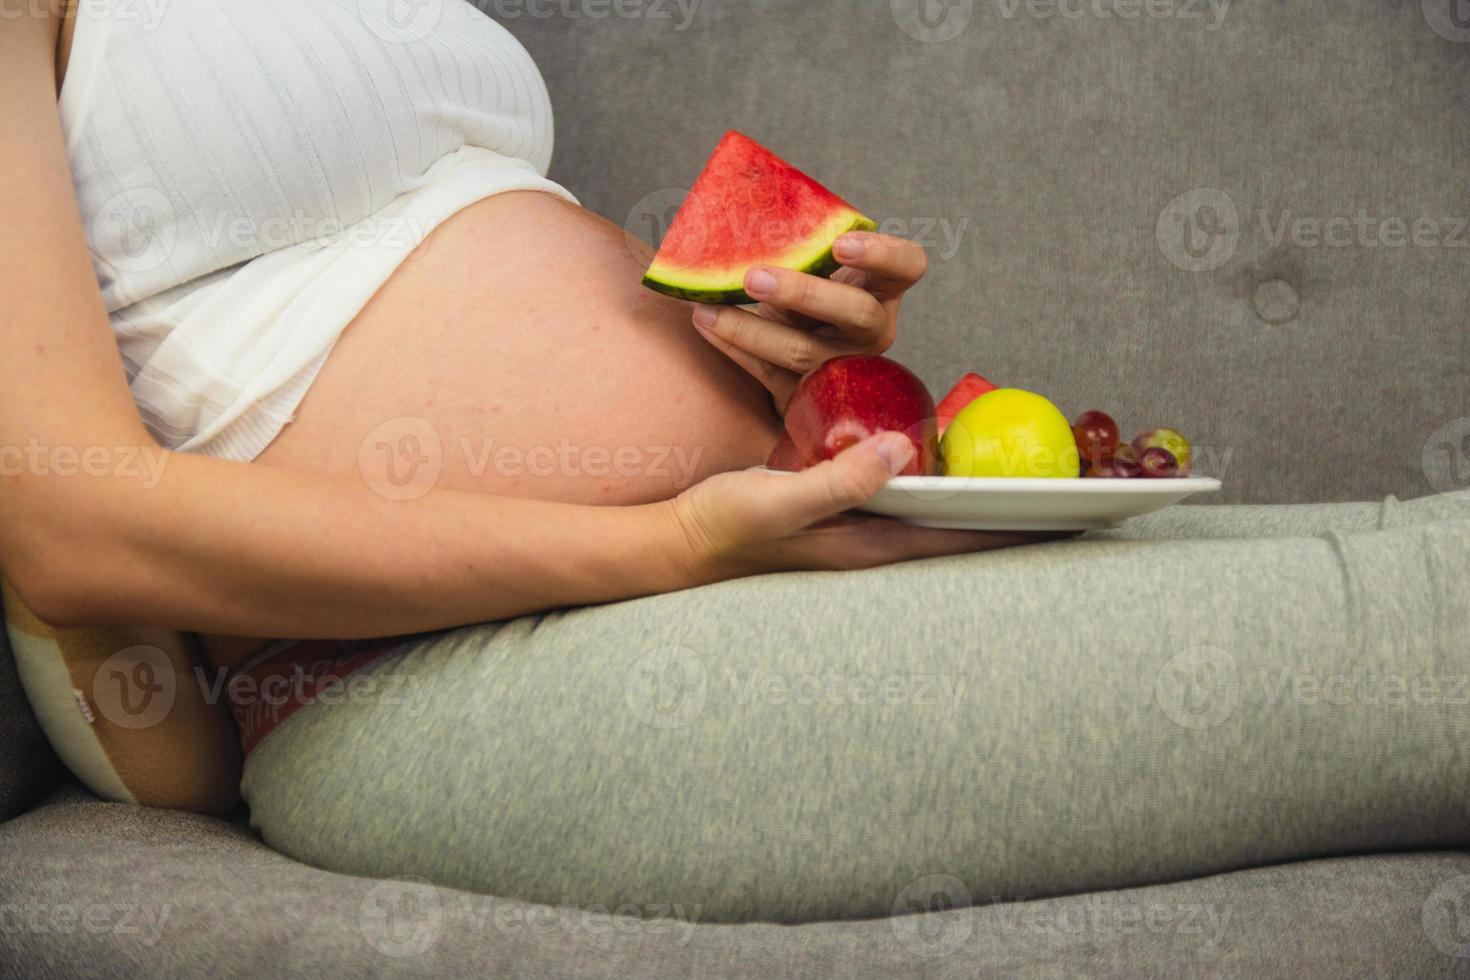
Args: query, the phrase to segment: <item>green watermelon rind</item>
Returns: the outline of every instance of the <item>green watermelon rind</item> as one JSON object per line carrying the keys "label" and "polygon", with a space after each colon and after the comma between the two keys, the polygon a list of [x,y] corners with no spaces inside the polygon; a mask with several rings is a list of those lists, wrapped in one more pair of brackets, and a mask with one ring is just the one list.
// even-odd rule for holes
{"label": "green watermelon rind", "polygon": [[[645,287],[674,298],[709,305],[745,305],[755,302],[741,286],[715,289],[682,285],[672,273],[658,279],[646,273],[641,280]],[[852,231],[874,231],[878,228],[875,222],[863,215],[854,213],[851,221],[832,236],[831,242],[816,258],[795,270],[827,279],[842,266],[831,250],[837,238]],[[779,260],[751,263],[782,266]]]}

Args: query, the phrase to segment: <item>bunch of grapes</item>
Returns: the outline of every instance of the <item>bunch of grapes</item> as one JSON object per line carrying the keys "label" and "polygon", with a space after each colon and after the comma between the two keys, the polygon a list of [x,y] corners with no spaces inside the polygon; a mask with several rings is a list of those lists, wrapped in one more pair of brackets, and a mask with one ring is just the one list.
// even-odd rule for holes
{"label": "bunch of grapes", "polygon": [[1139,435],[1130,443],[1122,443],[1119,425],[1105,412],[1090,410],[1079,416],[1072,426],[1081,459],[1081,476],[1092,478],[1163,478],[1186,477],[1190,472],[1191,447],[1185,437],[1175,430],[1162,428],[1151,429]]}

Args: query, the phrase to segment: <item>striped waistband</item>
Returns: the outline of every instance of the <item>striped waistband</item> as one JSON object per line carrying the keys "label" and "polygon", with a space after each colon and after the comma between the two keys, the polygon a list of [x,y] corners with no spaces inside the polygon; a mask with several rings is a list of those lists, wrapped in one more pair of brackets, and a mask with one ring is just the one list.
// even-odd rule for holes
{"label": "striped waistband", "polygon": [[268,646],[233,671],[229,678],[230,691],[229,704],[238,728],[244,752],[247,756],[261,741],[287,719],[306,706],[317,701],[339,700],[348,694],[348,677],[410,641],[409,636],[363,641],[312,640],[302,641],[279,641]]}

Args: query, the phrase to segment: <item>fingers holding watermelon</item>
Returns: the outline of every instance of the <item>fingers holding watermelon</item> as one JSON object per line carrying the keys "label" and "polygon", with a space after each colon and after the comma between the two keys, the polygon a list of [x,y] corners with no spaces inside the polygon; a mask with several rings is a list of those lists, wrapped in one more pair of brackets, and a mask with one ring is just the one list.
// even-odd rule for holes
{"label": "fingers holding watermelon", "polygon": [[825,279],[793,270],[757,266],[746,277],[746,291],[762,303],[757,311],[772,319],[775,312],[798,315],[790,321],[796,325],[831,326],[850,347],[847,353],[879,353],[891,346],[896,326],[896,312],[863,287],[834,279]]}
{"label": "fingers holding watermelon", "polygon": [[[778,409],[783,410],[801,376],[831,358],[852,354],[879,354],[891,347],[896,337],[899,307],[903,293],[918,281],[927,266],[922,246],[883,235],[859,232],[841,237],[833,253],[854,264],[844,266],[830,279],[779,267],[755,266],[745,278],[745,291],[761,304],[754,310],[731,306],[695,305],[692,320],[703,336],[763,384],[770,391]],[[850,240],[856,247],[843,247]]]}
{"label": "fingers holding watermelon", "polygon": [[924,277],[928,267],[927,253],[920,243],[876,232],[853,232],[841,236],[834,245],[834,256],[844,269],[835,274],[834,278],[860,286],[881,301],[897,300]]}
{"label": "fingers holding watermelon", "polygon": [[876,232],[877,224],[816,181],[747,136],[732,130],[721,139],[673,220],[642,280],[649,289],[697,304],[692,318],[705,338],[763,383],[782,409],[801,374],[838,355],[883,353],[895,342],[900,299],[925,273],[928,258],[919,244]]}
{"label": "fingers holding watermelon", "polygon": [[696,306],[693,316],[694,325],[704,337],[759,381],[770,393],[777,408],[784,413],[785,407],[802,375],[827,360],[848,352],[846,346],[806,329],[774,321],[736,307]]}

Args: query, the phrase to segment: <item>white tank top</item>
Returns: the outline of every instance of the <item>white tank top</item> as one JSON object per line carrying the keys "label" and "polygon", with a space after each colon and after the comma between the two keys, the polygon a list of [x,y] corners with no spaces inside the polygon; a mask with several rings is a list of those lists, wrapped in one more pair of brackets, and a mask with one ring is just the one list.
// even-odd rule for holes
{"label": "white tank top", "polygon": [[285,424],[341,331],[394,269],[438,223],[473,201],[513,188],[568,194],[544,178],[553,147],[549,97],[535,65],[512,36],[465,0],[82,0],[59,106],[74,179],[96,272],[143,419],[166,446],[246,459],[254,457]]}

